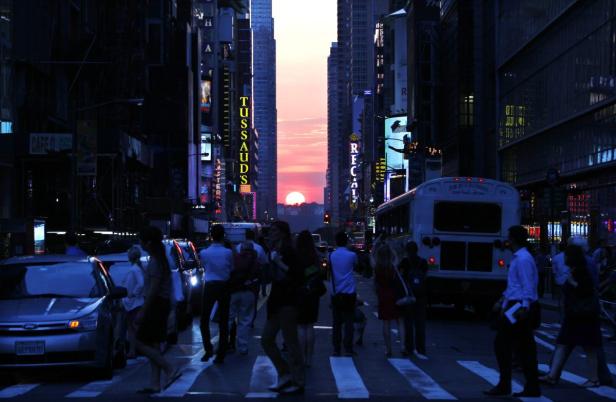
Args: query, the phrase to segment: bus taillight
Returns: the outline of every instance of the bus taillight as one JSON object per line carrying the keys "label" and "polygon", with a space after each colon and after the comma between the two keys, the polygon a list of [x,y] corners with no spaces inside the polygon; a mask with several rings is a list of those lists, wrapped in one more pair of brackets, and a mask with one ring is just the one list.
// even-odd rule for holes
{"label": "bus taillight", "polygon": [[431,265],[435,265],[436,263],[436,258],[434,256],[430,256],[428,259],[428,264]]}
{"label": "bus taillight", "polygon": [[505,265],[505,260],[503,259],[499,259],[498,261],[498,265],[500,268],[504,268],[506,264]]}

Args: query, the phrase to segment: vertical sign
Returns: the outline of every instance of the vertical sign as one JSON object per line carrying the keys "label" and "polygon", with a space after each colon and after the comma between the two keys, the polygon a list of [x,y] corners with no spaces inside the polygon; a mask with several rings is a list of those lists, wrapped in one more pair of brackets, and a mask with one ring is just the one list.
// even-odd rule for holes
{"label": "vertical sign", "polygon": [[352,134],[350,141],[350,207],[356,210],[359,199],[359,171],[358,173],[359,165],[359,138],[356,134]]}
{"label": "vertical sign", "polygon": [[250,124],[250,98],[247,96],[240,96],[240,138],[239,161],[239,177],[240,193],[251,193],[249,174],[250,168],[249,156]]}

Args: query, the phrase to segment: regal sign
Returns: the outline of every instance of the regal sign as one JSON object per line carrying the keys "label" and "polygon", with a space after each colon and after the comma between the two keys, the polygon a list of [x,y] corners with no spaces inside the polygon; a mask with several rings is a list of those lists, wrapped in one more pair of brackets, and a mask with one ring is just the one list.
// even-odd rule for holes
{"label": "regal sign", "polygon": [[245,189],[248,194],[250,191],[250,179],[249,175],[250,171],[250,142],[249,144],[250,136],[250,104],[248,96],[242,96],[240,99],[240,138],[239,161],[239,181],[240,189]]}

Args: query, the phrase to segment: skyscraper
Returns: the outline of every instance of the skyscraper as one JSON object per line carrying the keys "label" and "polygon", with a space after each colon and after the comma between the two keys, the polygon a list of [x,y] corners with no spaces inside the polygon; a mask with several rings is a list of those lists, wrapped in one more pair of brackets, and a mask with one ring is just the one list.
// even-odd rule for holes
{"label": "skyscraper", "polygon": [[277,120],[276,97],[276,43],[274,37],[274,22],[272,16],[272,0],[251,0],[251,10],[253,37],[253,87],[254,126],[259,134],[258,167],[258,183],[257,206],[259,219],[276,217],[277,199]]}

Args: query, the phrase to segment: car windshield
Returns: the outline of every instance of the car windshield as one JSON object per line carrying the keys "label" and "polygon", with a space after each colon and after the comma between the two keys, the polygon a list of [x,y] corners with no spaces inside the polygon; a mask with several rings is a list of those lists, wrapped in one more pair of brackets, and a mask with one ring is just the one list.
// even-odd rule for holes
{"label": "car windshield", "polygon": [[92,263],[65,263],[64,264],[42,265],[11,265],[0,267],[0,299],[18,299],[44,297],[95,298],[102,297],[105,293],[105,288],[99,273]]}

